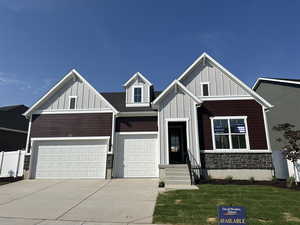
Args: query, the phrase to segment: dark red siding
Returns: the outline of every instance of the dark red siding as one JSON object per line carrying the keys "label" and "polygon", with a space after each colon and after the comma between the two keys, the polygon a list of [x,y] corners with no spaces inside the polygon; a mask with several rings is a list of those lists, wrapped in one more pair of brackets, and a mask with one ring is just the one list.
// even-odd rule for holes
{"label": "dark red siding", "polygon": [[200,144],[201,149],[209,150],[213,149],[212,139],[211,132],[211,124],[210,117],[219,116],[247,116],[247,120],[249,136],[250,149],[267,149],[267,142],[266,138],[262,106],[253,100],[227,100],[225,101],[208,101],[203,103],[198,109],[198,113]]}
{"label": "dark red siding", "polygon": [[116,121],[116,132],[131,132],[136,131],[140,132],[147,131],[158,131],[157,122],[157,117],[118,117]]}
{"label": "dark red siding", "polygon": [[7,131],[0,130],[0,151],[14,151],[18,150],[25,149],[26,144],[27,134],[23,133],[22,133]]}
{"label": "dark red siding", "polygon": [[33,118],[31,128],[31,137],[65,137],[96,136],[111,136],[112,130],[112,113],[87,113],[85,114],[48,114],[34,115]]}

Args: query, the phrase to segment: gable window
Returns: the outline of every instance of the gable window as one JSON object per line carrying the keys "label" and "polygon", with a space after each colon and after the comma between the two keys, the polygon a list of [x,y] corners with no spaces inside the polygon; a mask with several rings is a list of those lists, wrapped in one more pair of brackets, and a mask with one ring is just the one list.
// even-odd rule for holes
{"label": "gable window", "polygon": [[209,96],[209,83],[201,83],[202,95],[203,96]]}
{"label": "gable window", "polygon": [[69,99],[69,109],[76,109],[77,96],[70,96]]}
{"label": "gable window", "polygon": [[134,93],[133,92],[133,97],[134,103],[141,103],[142,101],[142,87],[134,87],[133,91]]}
{"label": "gable window", "polygon": [[215,117],[213,118],[212,119],[212,127],[213,139],[214,149],[247,149],[249,148],[248,144],[248,140],[247,125],[246,117]]}

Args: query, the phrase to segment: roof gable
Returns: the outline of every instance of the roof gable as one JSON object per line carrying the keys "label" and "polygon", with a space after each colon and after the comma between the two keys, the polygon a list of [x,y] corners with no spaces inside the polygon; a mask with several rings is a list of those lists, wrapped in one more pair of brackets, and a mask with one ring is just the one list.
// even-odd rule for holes
{"label": "roof gable", "polygon": [[243,82],[225,68],[210,56],[206,53],[205,52],[193,62],[179,77],[177,80],[180,81],[187,77],[190,73],[198,64],[203,63],[204,65],[205,61],[206,60],[207,60],[222,71],[227,76],[232,80],[238,85],[242,88],[257,101],[261,104],[268,108],[274,107],[271,104],[254,91],[250,88]]}
{"label": "roof gable", "polygon": [[[117,111],[102,95],[83,78],[75,69],[73,69],[65,76],[53,87],[29,109],[23,114],[27,117],[35,111],[39,109],[43,104],[46,104],[46,106],[41,108],[43,109],[47,108],[50,106],[47,107],[47,101],[50,101],[50,103],[53,103],[58,100],[60,94],[68,89],[67,85],[71,85],[78,81],[82,82],[89,90],[88,94],[92,94],[89,92],[93,92],[94,100],[95,102],[97,98],[98,98],[106,104],[112,111],[117,112]],[[85,103],[83,99],[82,103]],[[79,96],[81,97],[83,98],[83,96]],[[65,98],[64,101],[66,101]],[[88,108],[88,106],[85,107]]]}
{"label": "roof gable", "polygon": [[174,80],[160,95],[156,98],[152,104],[155,105],[157,105],[164,97],[165,96],[174,88],[179,88],[185,93],[189,95],[194,101],[198,103],[202,103],[203,102],[192,93],[183,85],[178,80]]}
{"label": "roof gable", "polygon": [[141,79],[150,86],[152,86],[152,83],[145,77],[139,72],[136,73],[122,86],[126,87],[135,79],[139,77]]}

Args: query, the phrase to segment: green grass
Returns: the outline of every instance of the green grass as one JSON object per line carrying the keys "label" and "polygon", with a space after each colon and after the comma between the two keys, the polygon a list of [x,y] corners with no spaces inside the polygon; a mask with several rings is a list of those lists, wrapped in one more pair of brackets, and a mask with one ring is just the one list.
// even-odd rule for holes
{"label": "green grass", "polygon": [[236,185],[223,185],[203,184],[199,186],[199,190],[180,190],[167,192],[159,194],[155,208],[153,223],[184,224],[197,224],[201,225],[212,224],[217,224],[216,218],[217,216],[217,205],[245,206],[247,213],[247,224],[252,225],[300,225],[300,192],[298,191],[267,186],[249,185],[250,186]]}

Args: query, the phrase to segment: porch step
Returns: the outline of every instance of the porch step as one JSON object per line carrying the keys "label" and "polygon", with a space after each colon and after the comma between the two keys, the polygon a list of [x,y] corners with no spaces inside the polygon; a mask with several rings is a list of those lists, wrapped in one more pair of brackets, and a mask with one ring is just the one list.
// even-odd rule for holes
{"label": "porch step", "polygon": [[178,180],[186,181],[190,181],[190,176],[168,176],[167,180],[169,181]]}
{"label": "porch step", "polygon": [[191,185],[191,184],[190,180],[186,181],[187,180],[167,180],[166,183],[166,187],[168,187],[170,185]]}
{"label": "porch step", "polygon": [[185,164],[181,165],[168,165],[165,169],[166,179],[165,177],[165,182],[167,186],[170,185],[191,185],[191,182],[189,169],[187,165]]}
{"label": "porch step", "polygon": [[166,172],[166,176],[171,177],[176,176],[174,177],[178,176],[181,176],[190,177],[190,173],[185,171],[176,172],[172,171],[170,172]]}

